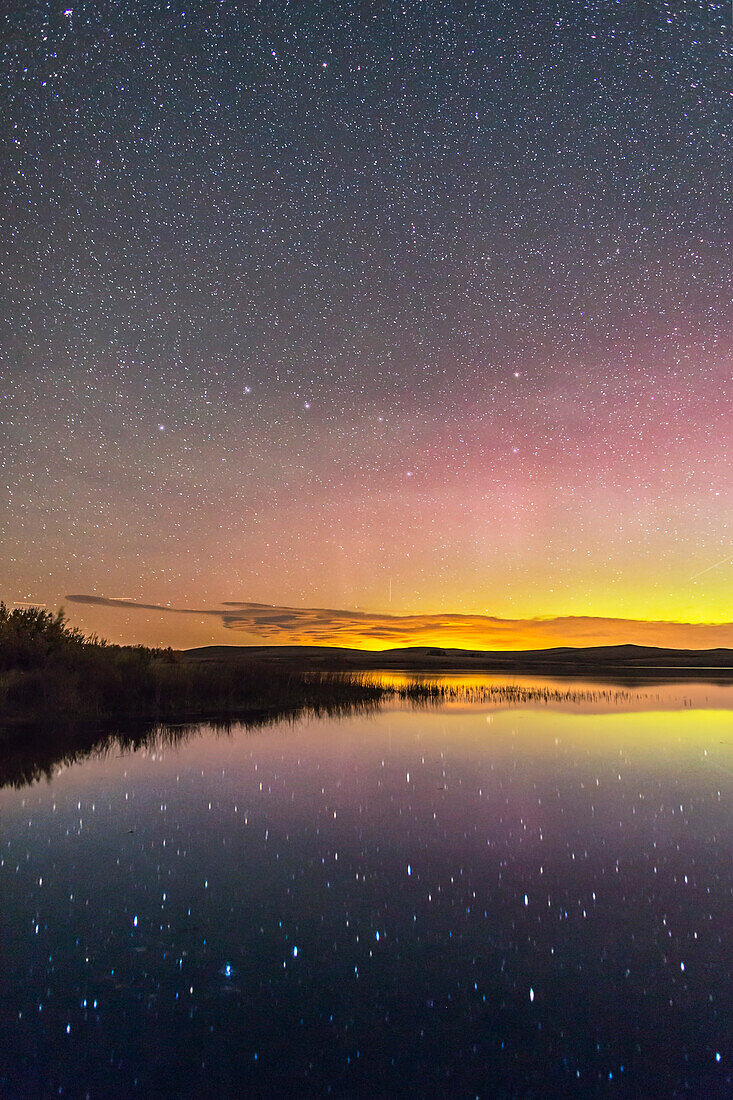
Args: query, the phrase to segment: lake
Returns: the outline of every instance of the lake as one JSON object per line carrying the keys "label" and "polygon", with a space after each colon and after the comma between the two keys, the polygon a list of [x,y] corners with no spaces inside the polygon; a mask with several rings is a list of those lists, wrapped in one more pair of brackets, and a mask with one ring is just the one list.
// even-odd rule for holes
{"label": "lake", "polygon": [[0,790],[2,910],[2,1093],[3,1097],[410,1096],[420,1097],[731,1096],[733,687],[698,683],[632,688],[555,682],[544,700],[478,699],[475,686],[502,680],[472,676],[447,706],[414,708],[397,704],[340,718],[301,717],[262,728],[197,726],[127,742],[113,737],[73,762],[54,765],[50,777]]}

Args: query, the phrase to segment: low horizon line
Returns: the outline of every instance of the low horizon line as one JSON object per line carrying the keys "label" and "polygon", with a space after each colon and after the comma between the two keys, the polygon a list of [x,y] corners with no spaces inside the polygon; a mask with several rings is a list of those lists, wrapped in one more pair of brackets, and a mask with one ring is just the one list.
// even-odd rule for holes
{"label": "low horizon line", "polygon": [[[430,647],[471,650],[514,651],[609,646],[625,644],[684,650],[733,648],[733,622],[719,623],[656,619],[640,619],[592,615],[540,616],[510,619],[486,614],[460,612],[398,613],[269,604],[250,601],[226,601],[217,607],[179,607],[116,597],[74,593],[66,596],[69,603],[130,612],[149,611],[157,614],[194,615],[203,620],[216,620],[224,631],[247,635],[249,644],[320,645],[373,650]],[[199,640],[191,629],[191,642]]]}

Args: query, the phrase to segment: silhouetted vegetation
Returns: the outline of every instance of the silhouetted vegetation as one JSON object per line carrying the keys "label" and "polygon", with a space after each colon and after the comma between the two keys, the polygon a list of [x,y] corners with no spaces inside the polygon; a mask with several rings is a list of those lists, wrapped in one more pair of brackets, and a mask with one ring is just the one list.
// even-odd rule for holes
{"label": "silhouetted vegetation", "polygon": [[83,647],[93,645],[104,646],[96,637],[86,637],[79,629],[70,627],[62,609],[55,614],[39,607],[26,607],[10,610],[0,601],[0,672],[12,669],[30,669],[42,666],[51,658],[64,654],[78,654]]}
{"label": "silhouetted vegetation", "polygon": [[345,677],[335,673],[305,672],[261,666],[255,662],[232,664],[190,662],[170,650],[112,645],[69,626],[62,610],[56,613],[36,608],[8,609],[0,603],[0,717],[6,720],[31,722],[53,715],[54,720],[152,718],[159,720],[223,716],[249,711],[344,705],[377,701],[390,692],[364,677]]}

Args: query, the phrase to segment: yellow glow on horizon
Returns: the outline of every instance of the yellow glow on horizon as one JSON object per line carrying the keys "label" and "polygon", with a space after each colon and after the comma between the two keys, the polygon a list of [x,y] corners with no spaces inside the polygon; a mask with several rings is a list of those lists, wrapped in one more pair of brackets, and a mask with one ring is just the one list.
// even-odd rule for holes
{"label": "yellow glow on horizon", "polygon": [[683,649],[733,648],[733,623],[669,621],[583,615],[519,619],[487,615],[446,612],[426,614],[373,613],[346,609],[237,603],[211,608],[163,607],[92,596],[77,596],[67,607],[72,621],[88,631],[95,631],[111,640],[188,648],[207,645],[336,647],[376,652],[397,648],[469,649],[499,652],[634,644],[644,646]]}

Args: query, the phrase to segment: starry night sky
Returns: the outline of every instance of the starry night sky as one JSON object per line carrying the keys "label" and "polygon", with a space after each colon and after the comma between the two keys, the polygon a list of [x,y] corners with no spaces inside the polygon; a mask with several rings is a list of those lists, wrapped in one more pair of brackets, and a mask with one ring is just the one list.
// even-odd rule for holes
{"label": "starry night sky", "polygon": [[[555,623],[554,640],[691,640],[687,627],[649,627],[649,621],[720,624],[706,644],[733,644],[733,560],[730,540],[733,343],[731,11],[728,3],[268,3],[77,3],[16,3],[5,24],[0,244],[5,302],[0,336],[2,509],[0,516],[0,597],[59,606],[69,593],[102,597],[102,603],[69,603],[74,621],[116,640],[194,644],[222,641],[466,641],[458,615],[507,620],[500,645],[542,643],[530,624],[539,617]],[[263,632],[251,616],[242,628],[211,612],[225,601],[250,601],[282,608]],[[352,611],[400,615],[401,632],[338,625]],[[185,616],[109,606],[108,596],[204,612]],[[286,610],[324,608],[316,632]]]}

